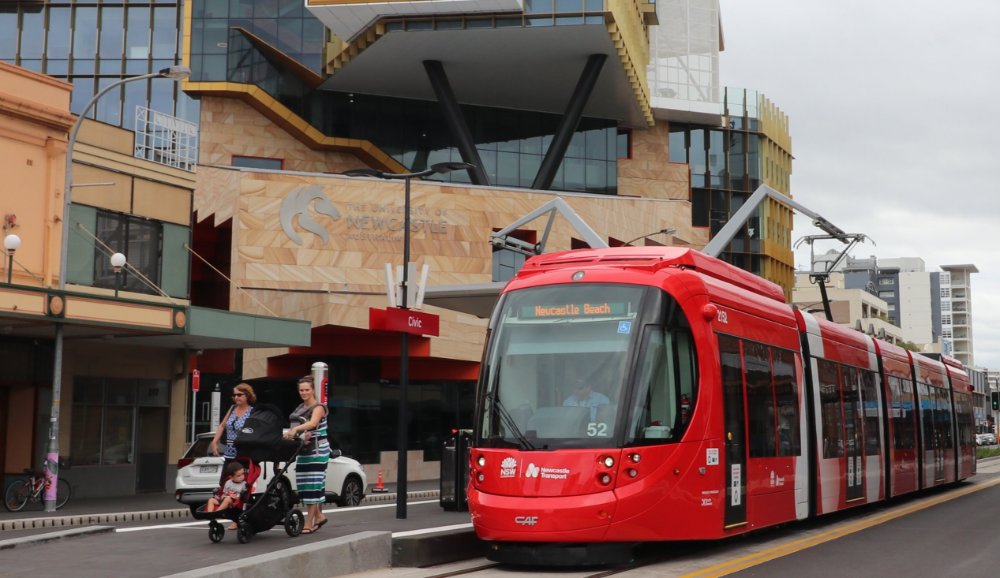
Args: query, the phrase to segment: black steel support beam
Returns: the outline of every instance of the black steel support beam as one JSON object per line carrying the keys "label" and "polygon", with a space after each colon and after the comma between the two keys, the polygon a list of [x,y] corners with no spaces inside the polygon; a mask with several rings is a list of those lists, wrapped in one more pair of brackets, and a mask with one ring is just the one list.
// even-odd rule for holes
{"label": "black steel support beam", "polygon": [[489,180],[483,168],[483,164],[477,150],[473,139],[458,102],[455,97],[441,62],[434,60],[427,60],[423,63],[432,87],[440,105],[448,128],[457,145],[462,160],[476,167],[468,171],[472,183],[479,185],[489,185]]}
{"label": "black steel support beam", "polygon": [[607,55],[603,54],[591,54],[588,59],[577,85],[570,99],[563,117],[536,175],[532,188],[543,190],[549,189],[562,161],[581,118],[583,109],[589,98],[598,79]]}

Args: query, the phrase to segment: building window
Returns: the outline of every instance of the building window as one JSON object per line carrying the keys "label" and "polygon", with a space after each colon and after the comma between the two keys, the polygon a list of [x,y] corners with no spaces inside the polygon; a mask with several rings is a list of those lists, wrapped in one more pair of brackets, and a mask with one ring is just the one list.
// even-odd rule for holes
{"label": "building window", "polygon": [[617,136],[617,155],[619,159],[632,159],[632,131],[629,129],[618,129]]}
{"label": "building window", "polygon": [[951,296],[951,292],[950,287],[941,287],[940,292],[940,296],[943,298],[950,298]]}
{"label": "building window", "polygon": [[952,325],[952,316],[949,314],[945,315],[941,315],[941,321],[942,325]]}
{"label": "building window", "polygon": [[[95,244],[94,275],[94,287],[111,288],[118,287],[126,291],[150,294],[159,294],[163,231],[162,223],[130,215],[105,211],[97,211],[97,237],[100,242]],[[118,279],[110,263],[110,254],[115,252],[123,253],[126,257],[128,265],[122,270]]]}
{"label": "building window", "polygon": [[92,377],[79,377],[74,380],[71,449],[71,457],[74,465],[114,465],[135,463],[135,433],[139,407],[157,407],[166,408],[169,404],[169,385],[165,380],[143,379],[123,379]]}
{"label": "building window", "polygon": [[232,166],[237,167],[256,169],[283,170],[283,159],[273,158],[232,155]]}

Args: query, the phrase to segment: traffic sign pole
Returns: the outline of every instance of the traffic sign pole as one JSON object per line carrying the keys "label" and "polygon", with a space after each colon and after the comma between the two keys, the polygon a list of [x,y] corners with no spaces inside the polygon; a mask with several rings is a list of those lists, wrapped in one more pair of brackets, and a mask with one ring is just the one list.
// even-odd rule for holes
{"label": "traffic sign pole", "polygon": [[200,388],[200,371],[196,369],[192,371],[192,389],[191,398],[192,402],[191,419],[191,444],[194,444],[196,437],[196,420],[197,394]]}

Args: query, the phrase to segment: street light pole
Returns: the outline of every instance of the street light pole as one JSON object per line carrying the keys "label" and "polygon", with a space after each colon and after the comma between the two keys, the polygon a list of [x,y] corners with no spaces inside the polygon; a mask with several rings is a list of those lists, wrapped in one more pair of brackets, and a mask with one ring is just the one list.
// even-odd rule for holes
{"label": "street light pole", "polygon": [[[72,193],[72,154],[80,128],[88,112],[102,95],[125,83],[156,78],[168,78],[176,81],[186,79],[190,74],[190,69],[185,66],[172,66],[153,73],[120,79],[108,85],[96,93],[84,107],[71,129],[67,143],[65,162],[60,252],[59,286],[59,298],[63,300],[68,269],[69,224]],[[48,466],[45,470],[46,480],[46,487],[44,499],[44,511],[51,512],[56,510],[58,468],[59,464],[59,422],[64,333],[62,322],[57,322],[55,328],[55,336],[52,393],[48,447],[46,458]]]}
{"label": "street light pole", "polygon": [[[353,177],[364,176],[386,179],[404,179],[403,266],[401,280],[401,309],[408,309],[407,295],[408,291],[408,273],[410,257],[410,219],[411,179],[429,176],[436,173],[445,174],[453,171],[475,169],[475,165],[462,162],[445,162],[435,164],[423,171],[412,173],[388,173],[372,169],[358,169],[346,171],[342,174]],[[397,497],[396,519],[407,519],[407,470],[408,424],[409,420],[408,411],[409,359],[408,351],[409,345],[409,333],[403,332],[401,338],[400,367],[400,389],[397,428]]]}

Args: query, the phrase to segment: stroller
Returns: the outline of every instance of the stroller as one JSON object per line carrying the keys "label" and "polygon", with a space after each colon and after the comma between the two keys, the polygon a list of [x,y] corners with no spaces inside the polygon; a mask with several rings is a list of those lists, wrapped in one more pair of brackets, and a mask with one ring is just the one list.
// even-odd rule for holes
{"label": "stroller", "polygon": [[[247,490],[242,495],[237,506],[211,512],[207,512],[204,504],[192,512],[194,519],[209,520],[209,539],[216,544],[225,536],[225,525],[219,520],[229,520],[237,523],[237,538],[240,543],[247,544],[256,533],[268,530],[281,522],[290,538],[299,536],[304,526],[304,514],[293,506],[298,500],[285,473],[305,444],[300,440],[284,440],[281,435],[285,419],[279,409],[273,405],[258,404],[247,419],[235,442],[238,456],[235,460],[242,463],[246,471]],[[263,472],[262,462],[275,462],[274,474],[262,492],[254,492],[256,482]],[[220,487],[226,482],[226,475],[223,471]]]}

